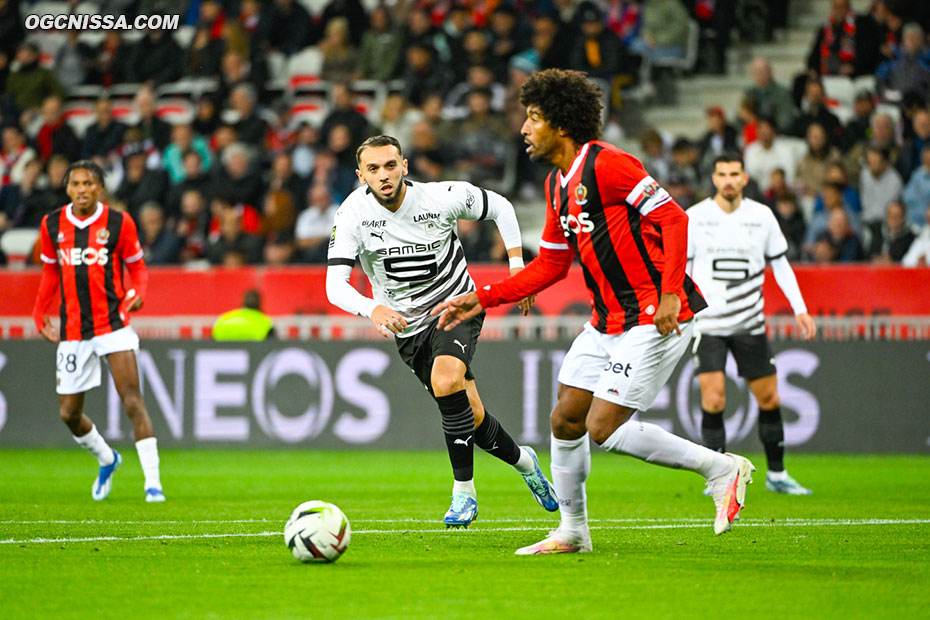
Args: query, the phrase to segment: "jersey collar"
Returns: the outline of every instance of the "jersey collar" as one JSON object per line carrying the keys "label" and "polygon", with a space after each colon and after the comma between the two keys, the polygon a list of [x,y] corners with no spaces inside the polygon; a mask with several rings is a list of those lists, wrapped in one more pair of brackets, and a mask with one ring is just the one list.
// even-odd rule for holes
{"label": "jersey collar", "polygon": [[103,203],[98,201],[96,211],[90,216],[82,220],[73,214],[73,203],[69,203],[66,207],[65,212],[67,219],[76,227],[82,229],[89,227],[92,224],[99,218],[103,211]]}
{"label": "jersey collar", "polygon": [[585,143],[574,160],[568,173],[565,177],[559,170],[559,181],[562,187],[566,187],[570,179],[573,177],[581,163],[584,159],[588,151],[589,143]]}

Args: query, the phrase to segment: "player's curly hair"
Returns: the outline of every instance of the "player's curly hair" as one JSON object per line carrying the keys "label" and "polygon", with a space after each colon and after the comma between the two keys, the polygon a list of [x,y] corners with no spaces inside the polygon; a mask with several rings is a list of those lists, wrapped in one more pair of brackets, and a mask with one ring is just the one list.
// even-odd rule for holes
{"label": "player's curly hair", "polygon": [[103,186],[105,173],[101,167],[95,162],[91,160],[79,160],[70,164],[66,170],[64,177],[64,182],[66,186],[69,181],[71,172],[78,169],[86,170],[88,172],[94,177],[99,185]]}
{"label": "player's curly hair", "polygon": [[602,92],[583,72],[557,69],[547,69],[533,74],[521,88],[520,102],[524,107],[537,106],[546,122],[553,127],[565,130],[572,139],[580,145],[600,137],[601,128]]}

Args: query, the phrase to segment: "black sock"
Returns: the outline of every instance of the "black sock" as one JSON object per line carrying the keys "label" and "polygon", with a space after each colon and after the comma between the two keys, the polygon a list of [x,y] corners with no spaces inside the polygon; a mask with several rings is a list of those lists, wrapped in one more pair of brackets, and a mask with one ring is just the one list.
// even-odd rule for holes
{"label": "black sock", "polygon": [[507,432],[486,409],[483,422],[475,430],[475,441],[476,445],[493,456],[511,465],[515,465],[520,457],[520,448]]}
{"label": "black sock", "polygon": [[784,471],[784,431],[780,407],[769,410],[759,410],[759,437],[763,444],[767,459],[769,471],[777,472]]}
{"label": "black sock", "polygon": [[704,445],[708,448],[717,452],[722,453],[726,452],[726,433],[723,416],[723,412],[712,413],[702,409],[702,421],[701,432]]}
{"label": "black sock", "polygon": [[474,415],[465,390],[456,393],[435,398],[440,410],[442,425],[455,481],[468,481],[473,479],[473,464],[474,456],[473,449],[475,429],[474,422]]}

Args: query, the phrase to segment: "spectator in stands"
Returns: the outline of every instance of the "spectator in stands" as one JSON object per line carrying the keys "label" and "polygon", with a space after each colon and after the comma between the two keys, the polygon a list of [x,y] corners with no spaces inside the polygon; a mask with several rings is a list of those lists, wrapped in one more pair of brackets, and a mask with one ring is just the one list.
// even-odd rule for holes
{"label": "spectator in stands", "polygon": [[91,67],[89,82],[107,87],[130,81],[131,65],[134,52],[129,44],[125,43],[120,32],[116,30],[111,30],[106,32],[103,39],[97,47]]}
{"label": "spectator in stands", "polygon": [[51,201],[46,200],[46,193],[41,184],[46,180],[42,178],[43,166],[41,160],[34,158],[25,165],[20,183],[4,185],[0,193],[2,200],[0,207],[6,214],[7,219],[14,227],[33,228],[38,228],[44,215],[52,210],[47,204]]}
{"label": "spectator in stands", "polygon": [[81,142],[81,159],[90,159],[97,156],[105,157],[118,149],[123,142],[126,126],[113,117],[111,100],[105,96],[95,100],[94,106],[95,122],[87,128]]}
{"label": "spectator in stands", "polygon": [[843,136],[839,145],[842,150],[847,151],[860,142],[867,142],[869,138],[871,121],[875,108],[874,94],[867,90],[861,90],[855,96],[853,104],[853,114],[846,123],[843,132]]}
{"label": "spectator in stands", "polygon": [[134,105],[139,121],[133,126],[140,130],[142,140],[151,140],[157,149],[162,150],[169,144],[171,135],[171,126],[166,122],[160,119],[157,114],[157,108],[155,94],[151,87],[143,86],[137,93],[134,99]]}
{"label": "spectator in stands", "polygon": [[265,196],[262,207],[261,232],[265,239],[266,246],[273,241],[280,241],[293,238],[296,217],[293,199],[287,191],[281,190],[274,190],[268,192]]}
{"label": "spectator in stands", "polygon": [[306,193],[306,180],[294,172],[291,155],[285,152],[280,152],[274,155],[265,185],[269,193],[283,191],[288,194],[292,205],[301,204]]}
{"label": "spectator in stands", "polygon": [[[603,80],[610,84],[616,75],[624,72],[629,73],[629,61],[626,50],[619,38],[613,31],[607,28],[603,12],[599,6],[590,0],[585,0],[577,7],[576,20],[580,26],[580,36],[576,40],[570,55],[569,68],[586,72],[589,76]],[[644,42],[641,54],[666,54],[665,40],[647,39],[650,35],[644,26]],[[678,0],[669,0],[677,5],[684,12]],[[665,24],[666,30],[675,24]],[[649,15],[647,11],[646,21],[648,26]],[[677,41],[671,45],[680,45]]]}
{"label": "spectator in stands", "polygon": [[141,83],[148,83],[156,86],[175,81],[182,76],[182,63],[178,61],[184,57],[184,52],[174,39],[171,32],[163,29],[149,29],[140,41],[134,45],[129,77],[131,81]]}
{"label": "spectator in stands", "polygon": [[323,79],[335,82],[343,82],[350,79],[357,63],[357,53],[349,38],[349,24],[347,19],[343,17],[336,17],[326,24],[324,35],[318,46],[323,55],[321,74]]}
{"label": "spectator in stands", "polygon": [[897,200],[903,187],[901,177],[888,160],[888,153],[883,149],[876,147],[870,147],[866,153],[866,167],[861,171],[859,186],[862,209],[861,215],[863,223],[868,224],[881,221],[889,203]]}
{"label": "spectator in stands", "polygon": [[540,69],[553,68],[567,68],[569,55],[572,48],[575,37],[573,29],[563,22],[555,14],[541,13],[533,23],[533,33],[531,39],[532,50],[536,53]]}
{"label": "spectator in stands", "polygon": [[[739,0],[684,0],[684,4],[688,7],[692,17],[697,20],[700,30],[700,35],[698,57],[698,70],[703,73],[718,74],[723,75],[727,74],[727,51],[729,47],[731,31],[735,21],[736,5]],[[644,9],[647,15],[650,9],[651,2]]]}
{"label": "spectator in stands", "polygon": [[57,80],[66,90],[84,84],[93,63],[95,52],[91,47],[79,39],[79,32],[75,30],[66,30],[65,35],[65,41],[55,55],[54,70]]}
{"label": "spectator in stands", "polygon": [[236,85],[230,93],[230,108],[236,112],[238,118],[234,126],[239,140],[253,147],[262,148],[265,143],[266,134],[268,130],[268,124],[257,112],[257,96],[254,88],[250,83],[243,82]]}
{"label": "spectator in stands", "polygon": [[763,114],[773,117],[777,128],[781,132],[789,131],[798,113],[791,94],[788,89],[774,81],[771,66],[768,60],[758,55],[751,61],[751,76],[754,84],[744,91],[744,97],[751,98],[757,102],[759,111]]}
{"label": "spectator in stands", "polygon": [[425,119],[413,125],[409,149],[406,154],[408,162],[408,174],[412,179],[422,182],[435,182],[445,179],[445,168],[449,163],[447,154],[448,150],[440,148],[437,135],[432,125]]}
{"label": "spectator in stands", "polygon": [[911,245],[908,251],[902,259],[902,265],[906,267],[925,267],[930,266],[930,205],[928,205],[925,214],[924,225]]}
{"label": "spectator in stands", "polygon": [[262,28],[262,20],[267,19],[266,12],[263,6],[261,0],[242,0],[237,18],[238,23],[242,26],[249,36],[255,38],[257,34]]}
{"label": "spectator in stands", "polygon": [[308,195],[309,205],[297,216],[295,235],[301,261],[314,264],[325,264],[328,248],[328,243],[332,232],[334,215],[339,206],[333,199],[328,187],[324,184],[317,184],[310,188]]}
{"label": "spectator in stands", "polygon": [[216,102],[212,96],[208,94],[203,94],[194,101],[194,117],[192,123],[192,127],[197,134],[207,137],[212,136],[220,124],[220,119],[217,110]]}
{"label": "spectator in stands", "polygon": [[147,169],[147,161],[148,155],[141,145],[135,144],[130,149],[124,160],[124,174],[121,182],[114,195],[118,199],[125,204],[128,212],[139,226],[141,206],[151,201],[163,206],[166,200],[170,183],[167,173],[161,169]]}
{"label": "spectator in stands", "polygon": [[438,141],[439,147],[444,149],[451,148],[457,141],[458,137],[456,124],[452,121],[445,118],[442,113],[443,107],[443,97],[438,93],[430,93],[425,96],[421,108],[424,115],[424,119],[432,128],[436,135]]}
{"label": "spectator in stands", "polygon": [[0,0],[0,54],[5,55],[9,59],[13,58],[18,47],[25,37],[24,23],[20,12],[19,2],[15,0]]}
{"label": "spectator in stands", "polygon": [[905,208],[900,202],[894,201],[888,204],[883,221],[871,223],[864,229],[868,256],[874,264],[887,265],[901,262],[916,236],[907,220]]}
{"label": "spectator in stands", "polygon": [[917,23],[909,23],[903,29],[901,45],[896,48],[894,58],[881,64],[876,73],[878,91],[883,100],[899,102],[905,93],[916,92],[926,92],[930,83],[930,48],[927,44],[923,29]]}
{"label": "spectator in stands", "polygon": [[815,211],[812,215],[808,224],[805,240],[805,247],[808,253],[812,253],[812,247],[828,228],[830,215],[833,211],[840,210],[846,214],[846,221],[856,234],[861,233],[861,222],[858,214],[854,213],[851,207],[844,197],[845,186],[834,182],[825,182],[822,189],[821,196],[824,207],[822,211]]}
{"label": "spectator in stands", "polygon": [[224,51],[223,41],[212,37],[209,26],[198,26],[185,55],[185,75],[193,77],[214,77],[220,74],[221,64]]}
{"label": "spectator in stands", "polygon": [[702,184],[699,153],[697,146],[690,140],[680,136],[673,143],[671,149],[671,164],[669,172],[670,177],[678,178],[684,184],[690,189],[686,193],[688,197],[687,204],[693,204]]}
{"label": "spectator in stands", "polygon": [[316,156],[316,150],[319,138],[318,132],[314,126],[306,122],[302,122],[297,127],[294,145],[290,151],[291,157],[291,164],[295,173],[301,178],[306,179],[312,172],[315,164]]}
{"label": "spectator in stands", "polygon": [[230,145],[223,150],[221,158],[221,166],[216,175],[215,180],[214,196],[225,192],[235,197],[236,201],[253,206],[261,204],[262,193],[262,181],[257,168],[253,163],[253,153],[245,144],[238,142]]}
{"label": "spectator in stands", "polygon": [[362,35],[368,24],[368,15],[366,9],[361,0],[330,0],[325,6],[319,19],[323,31],[330,21],[336,18],[344,18],[348,21],[350,42],[355,47],[359,46]]}
{"label": "spectator in stands", "polygon": [[606,24],[621,40],[625,47],[629,49],[633,42],[641,36],[642,18],[642,7],[639,0],[608,0],[606,10]]}
{"label": "spectator in stands", "polygon": [[666,151],[666,146],[662,136],[656,129],[650,127],[644,130],[639,136],[639,144],[643,152],[642,163],[660,183],[664,183],[669,175],[671,164],[670,156]]}
{"label": "spectator in stands", "polygon": [[[69,203],[70,199],[65,189],[65,174],[70,163],[64,155],[56,154],[51,157],[46,165],[47,173],[45,179],[39,179],[35,185],[36,190],[31,191],[29,195],[23,194],[22,215],[18,225],[28,227],[38,227],[43,216]],[[22,188],[26,189],[27,181],[30,174],[25,172]],[[32,167],[32,163],[27,167],[27,171]],[[44,186],[38,184],[44,182]]]}
{"label": "spectator in stands", "polygon": [[80,144],[76,135],[71,127],[67,124],[64,114],[62,99],[56,94],[45,99],[42,104],[41,115],[43,122],[35,139],[35,143],[38,154],[43,161],[47,161],[54,154],[64,155],[70,161],[76,160],[80,153]]}
{"label": "spectator in stands", "polygon": [[758,123],[758,140],[747,146],[744,152],[745,169],[749,176],[758,182],[762,191],[767,191],[771,172],[776,168],[780,168],[785,171],[787,183],[792,187],[794,183],[794,176],[797,166],[797,158],[793,149],[778,137],[774,121],[771,117],[761,116]]}
{"label": "spectator in stands", "polygon": [[[337,125],[346,125],[350,132],[351,144],[360,144],[368,137],[372,129],[367,118],[355,108],[352,93],[347,84],[343,83],[338,83],[333,85],[331,93],[332,103],[332,109],[323,122],[320,129],[320,136],[323,143],[328,143],[330,131]],[[353,150],[352,162],[353,170],[355,159]]]}
{"label": "spectator in stands", "polygon": [[276,338],[273,322],[261,309],[261,296],[257,290],[249,290],[244,295],[241,308],[226,312],[219,316],[213,326],[212,333],[213,339],[217,341],[259,341]]}
{"label": "spectator in stands", "polygon": [[871,119],[867,139],[861,140],[852,146],[845,154],[843,160],[849,175],[857,182],[866,157],[866,150],[873,145],[885,149],[889,155],[889,159],[896,168],[900,158],[901,148],[897,140],[894,123],[891,117],[885,112],[875,112]]}
{"label": "spectator in stands", "polygon": [[413,46],[421,47],[430,51],[435,54],[435,61],[440,65],[451,65],[464,58],[464,46],[456,52],[461,56],[453,56],[452,47],[444,31],[434,26],[430,17],[427,6],[415,4],[407,14],[405,29],[406,34],[405,39],[406,46],[405,53]]}
{"label": "spectator in stands", "polygon": [[806,136],[808,126],[813,123],[820,123],[826,132],[829,144],[836,145],[841,143],[843,134],[843,127],[836,115],[829,111],[826,106],[826,99],[823,85],[820,80],[811,78],[807,80],[801,114],[795,120],[789,133],[802,138]]}
{"label": "spectator in stands", "polygon": [[212,164],[212,157],[206,140],[201,136],[194,134],[192,126],[188,123],[179,123],[171,129],[171,142],[164,150],[162,160],[163,165],[168,174],[172,184],[176,184],[184,180],[186,173],[183,160],[184,154],[191,149],[200,154],[201,166],[208,170]]}
{"label": "spectator in stands", "polygon": [[302,4],[296,0],[274,0],[267,12],[267,20],[263,17],[259,24],[259,29],[256,33],[256,43],[265,43],[272,49],[289,56],[302,50],[313,42],[315,36],[313,32],[313,21],[309,14]]}
{"label": "spectator in stands", "polygon": [[410,105],[400,92],[391,92],[386,97],[381,112],[380,125],[382,133],[396,137],[403,144],[411,144],[413,126],[424,118],[422,111]]}
{"label": "spectator in stands", "polygon": [[168,218],[173,221],[180,215],[183,195],[190,190],[195,190],[206,196],[210,191],[212,182],[203,163],[202,155],[194,149],[187,149],[182,155],[182,161],[183,175],[180,181],[170,187],[165,204],[165,212]]}
{"label": "spectator in stands", "polygon": [[220,102],[228,100],[233,90],[241,84],[251,85],[258,102],[264,86],[264,74],[257,69],[257,65],[246,60],[245,56],[233,50],[227,50],[222,56],[219,88],[215,100]]}
{"label": "spectator in stands", "polygon": [[11,94],[13,103],[21,111],[28,111],[36,109],[51,96],[63,97],[65,91],[51,71],[39,65],[39,47],[34,43],[26,40],[17,48],[15,57],[16,69],[11,72],[7,79],[7,90]]}
{"label": "spectator in stands", "polygon": [[788,186],[784,170],[780,168],[772,169],[770,174],[768,188],[762,193],[765,201],[774,211],[777,196],[787,193],[794,194],[793,190]]}
{"label": "spectator in stands", "polygon": [[799,209],[796,195],[791,192],[783,192],[776,195],[774,199],[774,214],[781,230],[787,241],[788,245],[786,256],[789,261],[794,262],[801,259],[803,246],[807,228],[803,215]]}
{"label": "spectator in stands", "polygon": [[807,62],[809,73],[816,76],[831,75],[859,76],[872,73],[877,65],[870,56],[875,52],[867,45],[874,42],[866,39],[870,33],[868,26],[862,26],[867,17],[855,15],[851,8],[849,0],[831,0],[831,8],[825,24],[818,28]]}
{"label": "spectator in stands", "polygon": [[180,261],[186,263],[201,258],[205,255],[210,216],[206,207],[207,203],[204,194],[195,189],[190,189],[181,194],[180,205],[180,214],[174,229],[181,242]]}
{"label": "spectator in stands", "polygon": [[456,167],[462,178],[478,185],[501,180],[503,171],[507,166],[507,159],[512,156],[509,146],[510,142],[510,129],[502,115],[492,113],[491,104],[491,94],[488,89],[476,88],[469,94],[467,102],[469,115],[458,123],[460,139],[455,151]]}
{"label": "spectator in stands", "polygon": [[759,105],[758,101],[750,97],[744,97],[740,102],[738,116],[741,127],[741,133],[740,138],[743,150],[758,139],[759,113]]}
{"label": "spectator in stands", "polygon": [[176,264],[180,261],[181,241],[174,232],[165,226],[165,216],[163,208],[157,202],[148,202],[141,206],[139,217],[139,238],[144,254],[144,259],[147,265],[155,265]]}
{"label": "spectator in stands", "polygon": [[350,130],[347,125],[339,123],[332,126],[329,131],[326,146],[327,150],[337,157],[339,166],[347,171],[354,171],[355,159],[355,150]]}
{"label": "spectator in stands", "polygon": [[[855,187],[850,184],[850,179],[844,164],[839,161],[832,161],[828,163],[825,175],[825,182],[837,183],[844,187],[843,196],[843,200],[850,208],[851,213],[858,219],[861,215],[862,208],[859,193]],[[818,195],[814,204],[813,212],[821,212],[824,208],[822,195]]]}
{"label": "spectator in stands", "polygon": [[285,231],[271,235],[266,239],[263,251],[263,263],[270,266],[281,266],[293,263],[296,257],[296,244],[292,231]]}
{"label": "spectator in stands", "polygon": [[242,225],[243,210],[225,197],[214,199],[215,210],[218,221],[218,229],[217,234],[211,234],[206,251],[206,255],[212,265],[237,266],[260,263],[262,256],[262,240],[259,236],[245,232]]}
{"label": "spectator in stands", "polygon": [[841,209],[834,209],[830,211],[826,230],[820,233],[815,241],[812,254],[812,259],[819,263],[842,262],[852,262],[859,261],[865,258],[861,242],[850,226],[847,212]]}
{"label": "spectator in stands", "polygon": [[921,108],[914,113],[912,121],[913,136],[905,140],[897,166],[903,181],[908,181],[912,173],[921,163],[921,153],[924,147],[930,143],[930,109]]}
{"label": "spectator in stands", "polygon": [[529,47],[529,32],[525,22],[519,20],[516,11],[511,4],[500,3],[488,17],[487,21],[492,41],[491,51],[495,66],[506,67],[513,56]]}
{"label": "spectator in stands", "polygon": [[0,137],[0,188],[12,184],[17,185],[22,183],[23,172],[27,164],[38,157],[36,151],[26,144],[25,137],[20,127],[14,123],[3,127]]}
{"label": "spectator in stands", "polygon": [[404,46],[403,32],[394,24],[386,6],[379,4],[372,9],[369,28],[363,33],[355,70],[355,79],[369,79],[381,81],[386,81],[396,77]]}
{"label": "spectator in stands", "polygon": [[806,153],[798,163],[795,181],[799,191],[803,196],[811,199],[820,193],[822,185],[825,179],[828,163],[840,160],[840,152],[836,147],[828,144],[825,129],[818,123],[811,123],[807,130],[806,142],[808,149]]}
{"label": "spectator in stands", "polygon": [[[689,14],[681,0],[651,0],[643,6],[642,25],[639,38],[634,40],[630,46],[631,51],[642,56],[646,67],[655,60],[663,58],[681,58],[685,56],[690,26]],[[644,79],[651,79],[650,75],[644,75]]]}
{"label": "spectator in stands", "polygon": [[902,199],[906,207],[908,219],[914,226],[922,225],[924,208],[930,204],[930,143],[924,145],[921,154],[921,166],[914,170],[907,184],[902,192]]}
{"label": "spectator in stands", "polygon": [[705,117],[707,121],[707,131],[698,143],[700,158],[701,178],[709,178],[714,165],[713,161],[717,156],[726,152],[730,153],[739,152],[738,135],[737,130],[727,122],[725,114],[721,107],[715,105],[707,108]]}
{"label": "spectator in stands", "polygon": [[[491,97],[491,109],[496,113],[502,112],[506,97],[506,89],[501,83],[497,82],[495,74],[489,66],[479,64],[470,66],[467,71],[467,79],[453,86],[445,98],[442,116],[447,119],[455,121],[468,117],[469,111],[467,102],[471,92],[476,89],[486,89],[490,91]],[[386,134],[396,136],[397,134]]]}
{"label": "spectator in stands", "polygon": [[358,179],[354,172],[354,169],[350,169],[340,163],[336,155],[325,148],[316,153],[314,168],[308,178],[308,185],[326,184],[331,193],[333,200],[340,203],[358,186]]}

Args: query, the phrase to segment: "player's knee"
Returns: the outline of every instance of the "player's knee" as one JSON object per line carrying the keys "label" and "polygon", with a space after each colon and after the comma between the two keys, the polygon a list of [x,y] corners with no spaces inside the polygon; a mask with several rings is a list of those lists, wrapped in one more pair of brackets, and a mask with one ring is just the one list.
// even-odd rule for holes
{"label": "player's knee", "polygon": [[571,415],[562,408],[557,405],[550,415],[550,426],[555,437],[562,439],[573,439],[581,437],[586,431],[584,417],[575,416]]}
{"label": "player's knee", "polygon": [[431,382],[434,394],[438,396],[443,396],[453,394],[465,389],[465,384],[464,377],[459,377],[453,374],[447,373],[436,373],[434,372],[431,377]]}
{"label": "player's knee", "polygon": [[722,412],[725,408],[726,404],[726,399],[724,391],[712,390],[707,390],[701,395],[702,408],[706,411],[714,413]]}
{"label": "player's knee", "polygon": [[60,417],[64,423],[70,426],[80,420],[81,415],[81,411],[68,406],[61,406],[59,410]]}
{"label": "player's knee", "polygon": [[780,400],[776,390],[772,390],[757,395],[758,404],[760,409],[764,410],[768,410],[776,408],[780,406]]}
{"label": "player's knee", "polygon": [[617,430],[612,424],[608,424],[605,420],[594,419],[589,421],[587,429],[590,437],[597,445],[601,445]]}
{"label": "player's knee", "polygon": [[126,411],[129,416],[133,416],[142,412],[144,405],[141,393],[137,390],[129,390],[123,399],[123,404]]}

